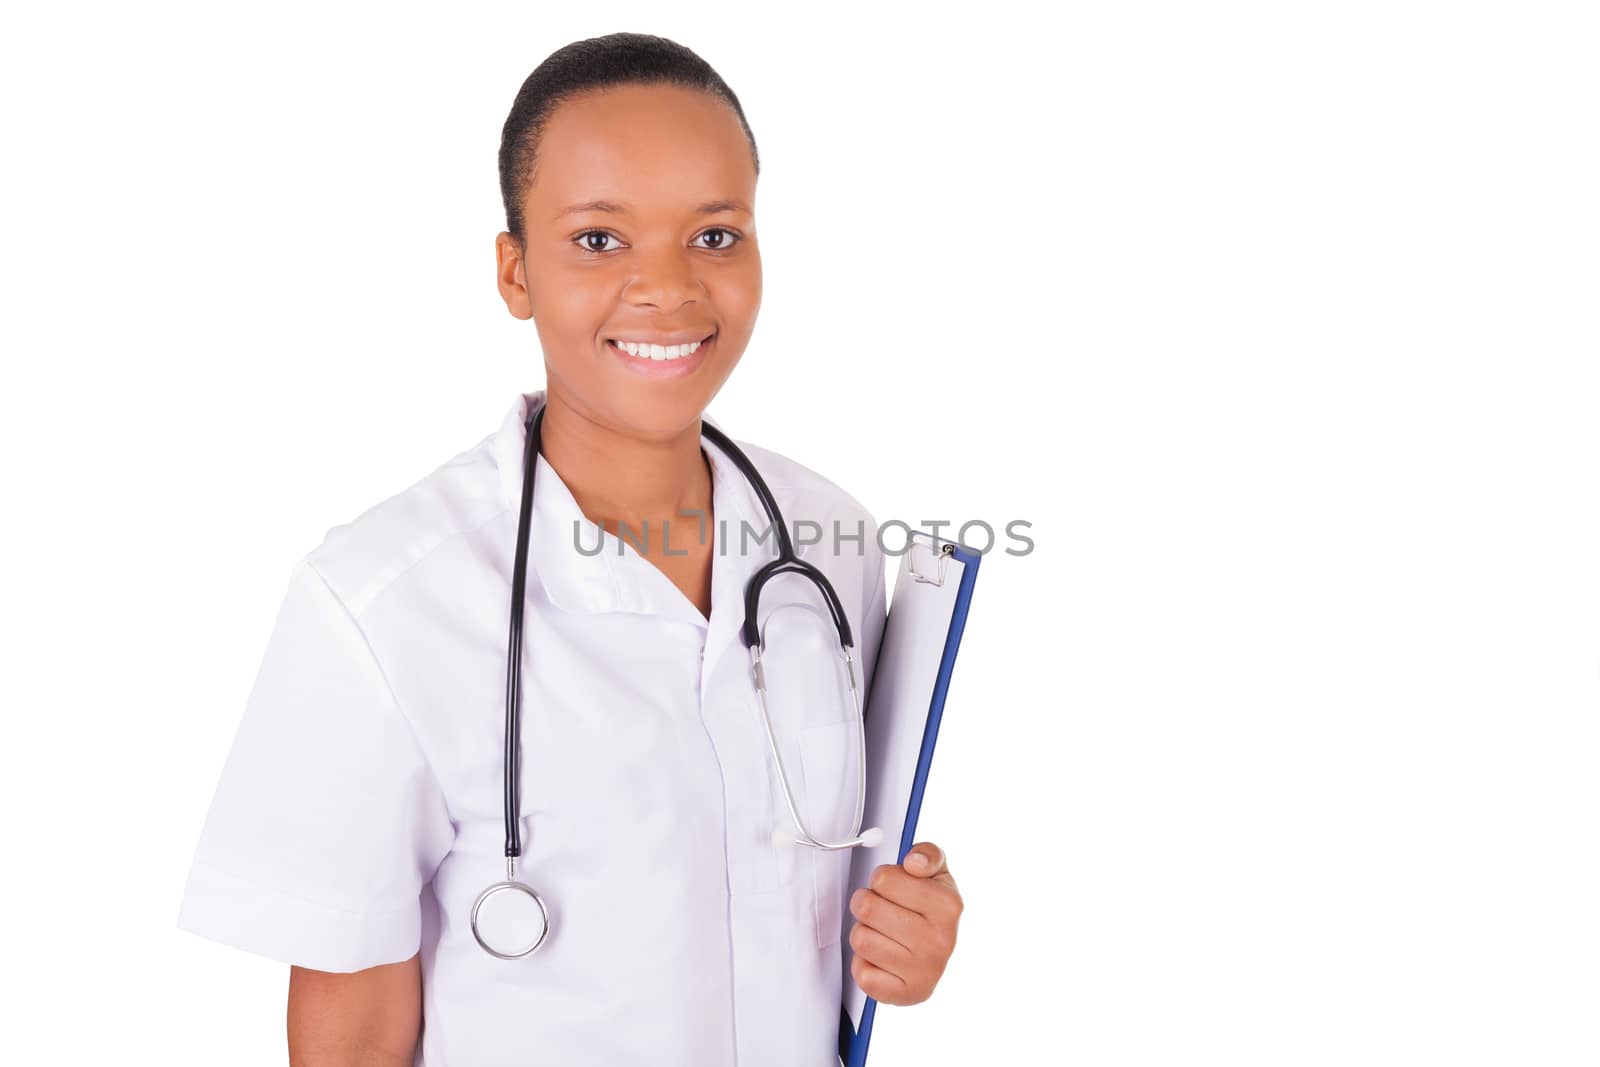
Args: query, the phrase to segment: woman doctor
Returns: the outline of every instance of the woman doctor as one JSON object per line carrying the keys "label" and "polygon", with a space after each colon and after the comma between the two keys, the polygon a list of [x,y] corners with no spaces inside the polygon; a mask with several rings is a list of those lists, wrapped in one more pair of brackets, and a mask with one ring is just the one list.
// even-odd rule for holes
{"label": "woman doctor", "polygon": [[[548,389],[518,397],[498,429],[409,488],[337,527],[296,567],[202,833],[178,922],[187,930],[292,964],[287,1024],[295,1064],[671,1064],[823,1067],[835,1063],[846,922],[853,980],[882,1003],[911,1004],[927,999],[952,952],[962,903],[939,847],[923,842],[844,901],[851,850],[776,845],[774,829],[794,830],[768,745],[779,746],[801,816],[818,839],[849,837],[857,790],[857,724],[838,665],[839,639],[814,581],[781,573],[760,594],[772,732],[769,743],[741,636],[748,579],[775,556],[760,497],[733,460],[702,433],[703,413],[745,352],[759,309],[762,273],[754,220],[757,151],[735,94],[694,52],[657,36],[614,34],[561,48],[528,77],[505,124],[499,162],[509,230],[496,238],[498,289],[514,317],[535,321]],[[779,454],[742,443],[791,529],[806,521],[827,534],[799,553],[827,577],[847,618],[864,693],[884,624],[885,567],[872,516],[832,482]],[[548,922],[536,952],[499,959],[474,937],[474,901],[506,873],[506,634],[526,458],[534,460],[521,639],[516,880],[537,893]],[[832,342],[824,331],[786,345],[785,360]]]}

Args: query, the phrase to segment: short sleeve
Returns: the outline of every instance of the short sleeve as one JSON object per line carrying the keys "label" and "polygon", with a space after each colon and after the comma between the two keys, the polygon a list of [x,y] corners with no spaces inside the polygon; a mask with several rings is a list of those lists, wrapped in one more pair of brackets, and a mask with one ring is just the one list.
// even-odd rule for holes
{"label": "short sleeve", "polygon": [[454,831],[442,793],[362,630],[308,559],[295,567],[202,830],[181,907],[178,927],[247,951],[312,969],[345,973],[408,959],[420,948],[422,890],[453,843]]}

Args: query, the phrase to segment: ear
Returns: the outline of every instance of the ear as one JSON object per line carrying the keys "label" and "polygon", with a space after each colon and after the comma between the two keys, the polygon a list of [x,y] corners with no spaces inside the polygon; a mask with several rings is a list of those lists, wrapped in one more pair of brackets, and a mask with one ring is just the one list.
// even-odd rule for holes
{"label": "ear", "polygon": [[531,298],[526,282],[525,260],[521,246],[509,232],[503,231],[496,236],[496,278],[499,291],[510,313],[516,318],[526,320],[532,317]]}

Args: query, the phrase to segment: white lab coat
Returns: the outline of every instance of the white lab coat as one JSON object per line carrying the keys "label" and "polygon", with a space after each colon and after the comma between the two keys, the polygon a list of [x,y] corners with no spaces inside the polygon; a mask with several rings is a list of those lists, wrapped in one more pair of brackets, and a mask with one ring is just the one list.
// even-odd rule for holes
{"label": "white lab coat", "polygon": [[[296,566],[201,835],[179,915],[180,927],[263,956],[320,970],[347,972],[421,955],[424,1027],[414,1063],[445,1067],[546,1064],[825,1067],[836,1064],[849,853],[774,846],[773,827],[789,825],[739,634],[746,579],[776,553],[759,500],[731,461],[709,441],[716,539],[710,622],[655,566],[589,521],[541,454],[535,480],[522,660],[521,878],[545,897],[552,923],[545,945],[524,960],[500,961],[478,947],[467,922],[476,894],[505,875],[502,768],[508,611],[527,413],[543,391],[519,397],[498,431],[406,490],[336,528]],[[797,799],[819,837],[846,835],[855,799],[854,723],[825,610],[809,581],[782,574],[763,589],[760,618],[772,619],[767,666],[774,725]],[[837,485],[783,456],[739,441],[768,482],[790,528],[822,542],[797,550],[829,576],[847,614],[865,687],[885,622],[885,574],[873,517]],[[696,535],[673,524],[672,544]]]}

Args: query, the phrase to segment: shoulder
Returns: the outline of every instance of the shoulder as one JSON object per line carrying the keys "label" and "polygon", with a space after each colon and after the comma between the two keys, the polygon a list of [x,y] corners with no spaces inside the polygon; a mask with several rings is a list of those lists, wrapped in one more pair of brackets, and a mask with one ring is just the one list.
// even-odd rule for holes
{"label": "shoulder", "polygon": [[378,597],[408,573],[505,513],[508,509],[491,436],[462,451],[404,489],[360,511],[354,517],[327,530],[321,542],[301,560],[315,569],[352,614],[359,618]]}
{"label": "shoulder", "polygon": [[863,520],[870,527],[876,527],[872,512],[841,485],[797,461],[774,450],[736,438],[735,443],[747,454],[780,502],[785,498],[794,502],[802,512],[813,511]]}
{"label": "shoulder", "polygon": [[[735,437],[734,442],[747,454],[770,488],[803,556],[834,557],[840,566],[847,559],[859,559],[863,566],[863,587],[866,592],[882,580],[886,554],[880,541],[878,521],[874,513],[842,485],[796,460],[774,450]],[[799,525],[808,522],[817,524],[804,532]]]}

